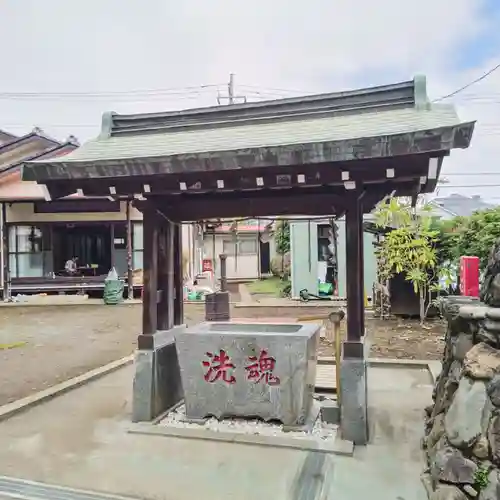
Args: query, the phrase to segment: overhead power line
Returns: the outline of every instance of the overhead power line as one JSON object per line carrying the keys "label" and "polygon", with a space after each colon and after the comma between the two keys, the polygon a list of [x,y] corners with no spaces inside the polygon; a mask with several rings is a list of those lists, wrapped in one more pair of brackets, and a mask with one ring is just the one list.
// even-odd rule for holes
{"label": "overhead power line", "polygon": [[489,183],[491,184],[482,184],[458,185],[442,184],[438,184],[438,188],[439,190],[444,189],[449,189],[470,188],[483,188],[496,187],[500,187],[500,184],[493,184]]}
{"label": "overhead power line", "polygon": [[208,89],[218,89],[222,84],[207,84],[198,86],[158,89],[148,89],[121,91],[105,91],[67,92],[16,92],[0,91],[0,99],[83,99],[88,98],[92,99],[99,98],[121,98],[147,96],[147,97],[156,96],[183,96],[204,91]]}
{"label": "overhead power line", "polygon": [[445,173],[441,172],[441,173],[443,177],[458,176],[499,176],[500,172],[480,172],[474,173],[470,172],[464,173]]}
{"label": "overhead power line", "polygon": [[454,96],[467,89],[479,82],[485,79],[499,69],[500,69],[500,63],[482,75],[478,78],[461,87],[456,90],[433,101],[434,102],[443,101],[441,100],[447,99]]}

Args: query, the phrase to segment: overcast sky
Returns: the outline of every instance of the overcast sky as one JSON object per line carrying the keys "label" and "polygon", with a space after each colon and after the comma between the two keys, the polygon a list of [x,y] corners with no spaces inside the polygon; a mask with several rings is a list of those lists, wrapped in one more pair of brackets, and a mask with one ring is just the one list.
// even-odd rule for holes
{"label": "overcast sky", "polygon": [[[421,72],[427,75],[430,98],[437,98],[476,78],[500,62],[500,2],[496,0],[313,0],[255,0],[251,2],[238,0],[84,0],[0,0],[0,128],[20,135],[37,126],[60,140],[72,134],[84,141],[98,134],[102,112],[110,110],[124,112],[158,111],[216,104],[218,91],[224,95],[230,72],[235,74],[237,93],[251,100],[298,95],[302,92],[334,91],[406,80]],[[453,98],[461,118],[479,120],[471,148],[464,152],[454,152],[445,161],[444,173],[450,180],[449,186],[440,190],[440,197],[453,192],[482,195],[500,204],[500,71]],[[490,172],[498,175],[456,175]],[[489,187],[459,187],[485,184]],[[18,93],[34,93],[29,97]]]}

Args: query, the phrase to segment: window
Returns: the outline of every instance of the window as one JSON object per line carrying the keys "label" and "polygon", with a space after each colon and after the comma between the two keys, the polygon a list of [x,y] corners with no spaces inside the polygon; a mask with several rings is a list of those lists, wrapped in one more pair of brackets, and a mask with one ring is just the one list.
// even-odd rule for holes
{"label": "window", "polygon": [[253,255],[257,254],[257,243],[256,239],[246,238],[241,238],[236,241],[232,240],[223,240],[223,252],[228,255],[235,255],[237,250],[238,255]]}
{"label": "window", "polygon": [[50,275],[53,270],[53,263],[51,243],[51,232],[49,227],[43,226],[9,226],[9,268],[12,278],[42,277]]}
{"label": "window", "polygon": [[143,269],[143,226],[142,222],[134,222],[132,225],[132,246],[133,250],[132,261],[132,265],[133,269]]}
{"label": "window", "polygon": [[331,248],[330,233],[331,225],[318,225],[318,262],[330,262],[332,257],[333,257],[336,250]]}

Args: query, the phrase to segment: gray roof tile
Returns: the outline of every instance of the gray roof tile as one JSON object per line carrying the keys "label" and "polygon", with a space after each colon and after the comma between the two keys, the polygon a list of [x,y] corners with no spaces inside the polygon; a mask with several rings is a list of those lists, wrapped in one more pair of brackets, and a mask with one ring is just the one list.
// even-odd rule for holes
{"label": "gray roof tile", "polygon": [[113,136],[91,140],[70,154],[59,159],[51,160],[52,164],[59,162],[87,162],[136,158],[147,158],[220,151],[227,151],[251,148],[317,143],[415,132],[444,127],[456,126],[461,123],[452,105],[429,105],[427,109],[407,108],[373,112],[316,117],[312,116],[302,119],[282,117],[274,121],[242,123],[236,123],[211,128],[185,129],[163,132]]}

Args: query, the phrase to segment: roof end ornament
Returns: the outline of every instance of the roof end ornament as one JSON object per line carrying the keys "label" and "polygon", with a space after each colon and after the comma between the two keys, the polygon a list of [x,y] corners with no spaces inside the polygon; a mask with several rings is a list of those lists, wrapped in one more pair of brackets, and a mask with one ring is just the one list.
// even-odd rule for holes
{"label": "roof end ornament", "polygon": [[430,109],[430,103],[427,92],[427,80],[425,75],[416,75],[413,80],[414,82],[414,92],[415,108],[421,110]]}
{"label": "roof end ornament", "polygon": [[111,111],[107,112],[105,112],[102,117],[101,126],[101,131],[99,135],[99,139],[107,139],[111,137],[111,135],[113,124],[113,118],[116,113]]}

